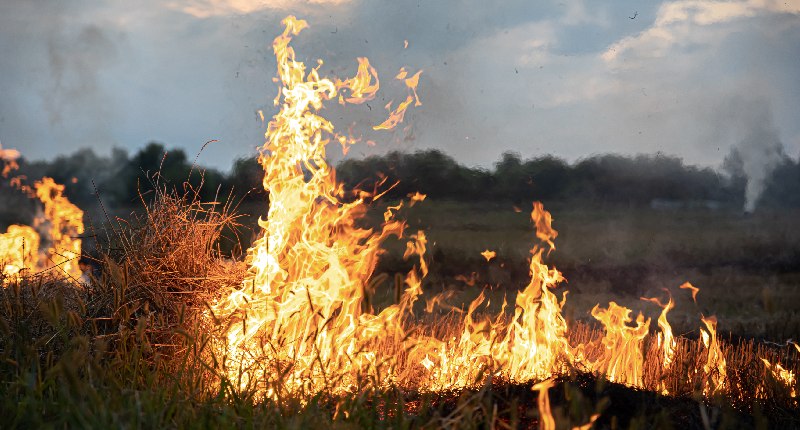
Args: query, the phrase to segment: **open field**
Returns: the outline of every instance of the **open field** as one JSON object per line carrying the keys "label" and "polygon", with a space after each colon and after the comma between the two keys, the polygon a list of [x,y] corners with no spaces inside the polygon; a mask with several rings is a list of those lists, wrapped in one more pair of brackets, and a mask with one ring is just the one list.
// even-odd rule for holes
{"label": "open field", "polygon": [[[284,398],[263,397],[263,387],[242,387],[223,366],[227,359],[214,347],[216,334],[227,329],[226,321],[208,321],[206,305],[217,299],[222,286],[234,286],[244,277],[243,266],[216,254],[214,243],[229,218],[164,198],[145,211],[105,227],[108,243],[98,245],[99,270],[91,289],[80,290],[53,273],[16,280],[2,290],[0,305],[0,409],[6,427],[152,428],[274,427],[279,428],[538,428],[543,421],[542,396],[532,389],[535,381],[509,381],[499,374],[466,388],[433,390],[415,389],[417,375],[386,385],[361,380],[362,388],[347,392],[298,393]],[[639,300],[640,295],[663,296],[662,286],[671,290],[678,307],[668,315],[680,338],[676,365],[668,372],[659,366],[659,350],[651,336],[644,343],[643,390],[611,383],[577,366],[554,380],[547,398],[560,429],[594,422],[594,428],[799,428],[798,406],[788,387],[773,379],[758,359],[764,357],[797,373],[800,363],[795,348],[733,338],[721,345],[728,362],[728,387],[720,395],[700,396],[702,373],[693,372],[706,357],[697,339],[700,313],[718,315],[723,340],[732,335],[783,341],[798,329],[780,320],[796,321],[797,279],[788,257],[794,239],[790,214],[759,214],[746,218],[733,214],[701,212],[676,214],[641,209],[580,211],[553,208],[554,226],[561,232],[549,261],[562,268],[570,282],[555,290],[570,289],[565,312],[570,328],[569,343],[587,345],[587,358],[598,357],[601,332],[587,311],[595,304],[613,300],[656,317],[659,308]],[[423,283],[423,295],[404,324],[408,332],[445,339],[457,336],[463,328],[458,311],[484,290],[489,300],[474,316],[496,312],[504,296],[511,302],[529,279],[526,258],[533,236],[528,214],[505,207],[425,201],[399,215],[409,221],[408,234],[421,227],[428,231],[431,272]],[[407,271],[410,263],[400,258],[399,243],[388,242],[374,279],[386,279],[366,295],[375,312],[397,302],[396,274]],[[423,312],[427,300],[444,291],[453,291],[448,303],[431,313]],[[397,357],[396,365],[412,369],[408,353],[389,344],[381,354]],[[701,288],[697,307],[678,285],[687,280]],[[759,249],[760,264],[749,264],[747,249]],[[498,256],[488,263],[479,253],[486,248],[497,251]],[[282,387],[279,375],[262,381],[268,387]],[[367,214],[370,224],[384,208],[376,207]],[[673,395],[659,395],[657,387],[667,387]],[[238,219],[247,226],[252,217]]]}
{"label": "open field", "polygon": [[[665,288],[673,295],[677,307],[669,313],[670,322],[678,333],[695,337],[700,315],[717,315],[722,336],[754,338],[780,342],[790,339],[800,339],[800,230],[797,223],[800,211],[761,211],[745,216],[740,211],[695,209],[673,210],[615,207],[585,208],[563,205],[546,206],[553,215],[553,225],[559,234],[555,241],[556,248],[546,260],[562,272],[567,280],[558,290],[569,290],[565,313],[570,320],[594,321],[589,312],[594,305],[615,301],[655,319],[661,309],[643,301],[639,297],[666,297]],[[527,259],[535,240],[527,206],[517,213],[511,204],[443,202],[428,199],[412,207],[402,209],[399,216],[408,221],[408,232],[423,229],[428,237],[431,273],[425,283],[425,293],[431,297],[445,290],[455,291],[450,304],[464,306],[485,289],[495,305],[491,310],[497,311],[504,295],[512,304],[516,294],[529,280]],[[402,260],[403,244],[389,241],[378,270],[391,274],[408,271],[412,264]],[[375,294],[379,302],[390,302],[395,295],[390,282]],[[387,202],[369,211],[370,225],[378,227]],[[701,289],[696,304],[692,302],[690,291],[678,289],[686,281]],[[479,253],[487,249],[495,251],[498,255],[488,263]],[[243,213],[256,213],[258,207],[243,207]],[[254,217],[243,218],[243,224],[254,225]]]}

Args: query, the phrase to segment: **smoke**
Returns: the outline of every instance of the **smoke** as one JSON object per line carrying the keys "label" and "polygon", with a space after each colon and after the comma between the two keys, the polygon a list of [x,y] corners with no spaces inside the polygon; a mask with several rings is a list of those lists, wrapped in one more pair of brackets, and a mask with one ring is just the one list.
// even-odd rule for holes
{"label": "smoke", "polygon": [[735,122],[732,128],[737,131],[737,136],[744,136],[733,145],[732,152],[732,159],[726,160],[726,168],[734,175],[746,178],[744,211],[749,213],[753,211],[773,172],[778,166],[788,158],[780,138],[778,129],[775,124],[769,104],[763,101],[743,103],[739,100],[735,109],[736,113],[731,117]]}
{"label": "smoke", "polygon": [[99,26],[88,24],[75,33],[64,32],[57,29],[48,35],[47,50],[51,84],[42,94],[50,122],[54,126],[61,125],[64,120],[63,116],[66,112],[71,115],[69,121],[77,120],[93,125],[90,133],[94,135],[106,135],[103,131],[107,122],[101,119],[109,114],[110,101],[99,84],[99,75],[101,70],[112,63],[116,58],[117,51],[114,42]]}

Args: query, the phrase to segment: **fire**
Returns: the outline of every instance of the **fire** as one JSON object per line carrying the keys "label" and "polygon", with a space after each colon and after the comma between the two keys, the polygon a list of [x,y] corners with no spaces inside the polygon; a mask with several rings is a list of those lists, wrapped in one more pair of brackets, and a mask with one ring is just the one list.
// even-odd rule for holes
{"label": "fire", "polygon": [[418,193],[420,192],[417,192],[413,193],[407,194],[410,199],[409,206],[412,206],[418,202],[421,202],[425,200],[427,196],[426,194]]}
{"label": "fire", "polygon": [[[288,44],[308,23],[291,16],[282,21],[286,29],[273,42],[281,87],[275,102],[281,108],[268,124],[259,160],[264,170],[263,186],[270,194],[266,217],[258,221],[263,232],[247,252],[248,278],[209,308],[210,315],[225,323],[220,365],[234,387],[277,399],[289,395],[313,395],[322,391],[341,393],[390,384],[410,385],[424,391],[472,386],[494,375],[513,381],[547,380],[578,367],[631,387],[645,388],[645,341],[652,322],[640,313],[634,320],[632,310],[610,301],[607,307],[595,306],[591,313],[604,327],[603,337],[574,346],[568,342],[569,327],[563,313],[566,295],[554,293],[565,277],[544,261],[555,248],[556,232],[551,214],[538,201],[532,205],[531,218],[537,242],[530,251],[529,284],[516,295],[511,313],[505,300],[498,314],[486,313],[487,299],[483,293],[465,311],[446,305],[446,293],[426,301],[425,311],[431,314],[436,307],[448,309],[460,320],[451,326],[428,329],[412,320],[428,269],[426,232],[404,235],[404,224],[394,218],[400,208],[425,200],[425,194],[408,194],[408,200],[386,207],[383,226],[374,230],[362,226],[367,202],[382,197],[382,192],[357,191],[354,196],[345,195],[344,186],[337,182],[334,169],[327,162],[326,144],[340,141],[332,123],[321,115],[325,101],[354,104],[374,99],[379,87],[378,74],[366,58],[359,58],[356,77],[336,81],[318,75],[322,64],[308,70]],[[395,276],[395,303],[379,311],[372,306],[370,292],[388,278],[382,274],[372,279],[383,241],[391,235],[407,240],[404,259],[414,259],[415,265],[405,277]],[[716,335],[716,318],[702,318],[701,340],[704,353],[702,393],[708,397],[726,390],[726,361]],[[658,360],[663,374],[675,367],[677,343],[666,315],[675,307],[671,295],[666,304],[656,299],[645,299],[663,308],[658,319]],[[409,105],[420,105],[417,89],[420,72],[411,75],[403,68],[394,78],[404,82],[408,96],[377,129],[393,128],[401,122]],[[695,301],[698,289],[687,282],[679,288],[690,290]],[[536,385],[544,402],[549,384]],[[497,253],[488,249],[480,254],[489,262]],[[475,283],[475,276],[460,278],[469,284]],[[657,388],[668,395],[664,381]]]}
{"label": "fire", "polygon": [[699,288],[695,287],[690,283],[686,282],[679,287],[681,289],[686,289],[690,291],[692,296],[693,301],[696,303],[697,301],[697,295],[699,291]]}
{"label": "fire", "polygon": [[37,196],[44,206],[44,219],[39,221],[46,225],[51,243],[49,248],[46,252],[47,266],[53,265],[58,267],[66,274],[76,280],[82,275],[77,263],[81,253],[81,242],[80,235],[84,234],[83,212],[63,195],[64,186],[56,183],[52,178],[45,177],[40,181],[35,182],[34,187]]}
{"label": "fire", "polygon": [[19,167],[16,160],[19,159],[21,154],[17,150],[13,149],[3,149],[1,144],[0,147],[0,160],[2,160],[4,165],[2,171],[2,176],[7,177],[14,170],[18,169]]}
{"label": "fire", "polygon": [[717,340],[716,328],[717,322],[715,316],[700,318],[707,329],[700,328],[701,340],[707,352],[706,360],[703,366],[704,376],[704,383],[703,394],[707,396],[723,392],[727,385],[726,361]]}
{"label": "fire", "polygon": [[480,253],[484,258],[485,258],[487,262],[491,261],[492,259],[496,257],[496,252],[491,250],[490,250],[487,249]]}
{"label": "fire", "polygon": [[35,268],[38,259],[39,235],[34,229],[28,226],[20,225],[10,225],[6,233],[0,234],[0,264],[2,267],[2,277],[7,278],[19,274],[24,268]]}
{"label": "fire", "polygon": [[[265,171],[263,184],[271,197],[267,217],[259,221],[263,233],[248,251],[250,277],[214,307],[214,312],[228,317],[232,322],[227,332],[226,356],[229,373],[243,387],[252,387],[270,396],[275,385],[290,391],[316,392],[324,388],[343,389],[356,385],[363,375],[374,374],[383,364],[370,346],[385,337],[403,337],[400,320],[405,309],[411,306],[419,292],[419,280],[411,275],[402,301],[375,316],[366,309],[364,292],[375,266],[380,244],[388,235],[401,235],[403,224],[393,220],[390,211],[382,230],[376,233],[356,225],[365,212],[364,195],[351,202],[343,201],[343,187],[336,182],[334,170],[326,162],[326,146],[335,127],[318,113],[326,100],[334,99],[347,89],[351,96],[338,98],[342,103],[360,103],[372,98],[379,87],[376,73],[366,59],[359,59],[359,69],[355,78],[335,82],[319,76],[319,67],[307,71],[304,64],[295,60],[294,50],[288,45],[291,39],[307,26],[306,21],[291,16],[283,20],[285,31],[274,40],[273,47],[278,63],[278,74],[282,87],[276,101],[282,107],[269,124],[259,160]],[[425,236],[422,232],[411,239],[407,255],[425,252]],[[420,271],[427,272],[424,260],[420,258]]]}
{"label": "fire", "polygon": [[764,364],[766,368],[775,380],[780,382],[790,389],[790,396],[794,398],[797,397],[796,384],[796,375],[791,371],[786,369],[779,363],[771,363],[762,357],[761,360]]}
{"label": "fire", "polygon": [[591,311],[592,316],[602,323],[606,332],[605,336],[602,340],[603,353],[599,359],[591,364],[591,368],[596,372],[605,375],[611,382],[617,382],[636,387],[642,387],[643,355],[643,342],[649,331],[650,319],[645,320],[641,313],[636,317],[636,327],[628,325],[633,321],[630,316],[631,310],[618,305],[614,302],[610,302],[607,309],[600,308],[597,304]]}
{"label": "fire", "polygon": [[[642,300],[648,301],[654,303],[663,309],[657,321],[660,331],[657,335],[657,344],[662,353],[662,368],[666,371],[672,367],[677,346],[677,342],[673,335],[671,326],[667,319],[667,315],[670,310],[674,308],[674,303],[670,294],[668,302],[665,305],[655,298],[642,298]],[[663,394],[669,394],[662,380],[660,389]]]}
{"label": "fire", "polygon": [[554,383],[550,378],[533,386],[531,390],[538,391],[537,404],[539,415],[540,424],[539,426],[540,430],[556,430],[556,425],[555,420],[552,414],[548,393],[549,389],[553,387]]}
{"label": "fire", "polygon": [[407,109],[413,101],[414,106],[420,106],[421,102],[417,94],[417,88],[420,76],[422,71],[418,71],[412,76],[408,78],[408,73],[403,67],[396,76],[395,79],[403,81],[409,93],[404,101],[399,104],[395,110],[391,111],[392,102],[390,102],[386,105],[386,109],[390,111],[389,117],[382,123],[373,127],[374,130],[389,130],[394,128],[404,120],[405,113]]}
{"label": "fire", "polygon": [[[37,230],[29,226],[11,225],[5,233],[0,234],[0,262],[3,266],[2,274],[6,277],[19,274],[25,268],[40,270],[56,267],[70,278],[77,279],[82,275],[78,265],[78,260],[81,254],[81,236],[84,232],[83,211],[69,201],[63,194],[65,186],[56,183],[52,178],[45,177],[35,182],[33,187],[23,184],[21,176],[11,179],[12,184],[33,198],[38,198],[43,205],[43,213],[34,220],[34,225],[37,229],[45,231],[50,246],[40,254],[40,245],[42,240]],[[4,160],[3,176],[19,168],[16,160],[19,156],[19,151],[0,148],[0,159]]]}

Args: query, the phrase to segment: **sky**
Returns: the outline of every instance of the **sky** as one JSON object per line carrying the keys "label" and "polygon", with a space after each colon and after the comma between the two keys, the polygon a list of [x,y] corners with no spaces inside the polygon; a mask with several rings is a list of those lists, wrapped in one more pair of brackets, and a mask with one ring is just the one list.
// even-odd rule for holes
{"label": "sky", "polygon": [[[311,25],[292,41],[299,60],[311,65],[323,59],[322,75],[344,78],[354,75],[358,57],[368,57],[381,79],[381,91],[374,102],[344,109],[331,102],[324,112],[339,130],[376,142],[375,147],[362,143],[351,148],[348,158],[394,151],[440,149],[466,165],[489,167],[506,151],[518,152],[523,158],[552,154],[572,161],[602,153],[677,155],[692,164],[719,166],[732,147],[750,147],[754,154],[780,150],[797,159],[800,151],[800,0],[672,1],[390,0],[141,0],[133,2],[85,0],[4,0],[0,5],[0,145],[20,150],[27,159],[49,159],[87,146],[105,155],[115,146],[134,152],[152,140],[183,149],[204,164],[228,171],[234,159],[253,155],[264,140],[258,109],[271,117],[277,90],[271,40],[282,31],[280,20],[292,13]],[[391,132],[370,130],[387,116],[384,104],[405,98],[405,89],[393,77],[403,65],[410,71],[423,70],[418,89],[423,106],[410,109],[403,125]],[[331,149],[333,160],[342,155]]]}

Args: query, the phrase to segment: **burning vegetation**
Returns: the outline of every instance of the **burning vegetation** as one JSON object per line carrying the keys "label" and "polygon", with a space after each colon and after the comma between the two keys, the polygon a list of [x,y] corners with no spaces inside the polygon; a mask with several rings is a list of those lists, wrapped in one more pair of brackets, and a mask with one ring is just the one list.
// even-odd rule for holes
{"label": "burning vegetation", "polygon": [[[78,284],[83,213],[63,196],[63,187],[48,178],[21,189],[42,202],[42,217],[31,226],[11,226],[0,238],[4,284],[0,320],[0,369],[15,380],[4,389],[7,399],[25,398],[28,389],[19,382],[34,374],[37,399],[84,406],[110,392],[134,393],[138,407],[159,403],[164,398],[139,399],[146,388],[163,383],[167,400],[177,402],[160,424],[180,426],[188,419],[178,403],[193,405],[213,425],[242,425],[242,420],[225,415],[245,404],[261,424],[284,425],[335,424],[366,425],[432,427],[537,427],[542,429],[616,427],[621,416],[632,429],[638,423],[632,415],[662,408],[677,410],[677,422],[708,428],[721,422],[719,404],[730,409],[730,416],[751,423],[764,407],[779,423],[797,426],[797,373],[800,369],[798,346],[769,347],[753,342],[725,343],[719,338],[715,316],[697,316],[698,338],[675,336],[668,317],[675,304],[672,296],[642,299],[661,309],[656,328],[646,316],[614,302],[592,308],[593,324],[567,320],[563,312],[567,299],[564,275],[547,262],[558,236],[551,214],[537,201],[529,214],[536,242],[529,253],[529,283],[497,312],[489,311],[490,300],[482,293],[464,309],[449,304],[446,292],[422,306],[423,283],[429,272],[428,239],[423,230],[410,231],[397,214],[404,205],[424,204],[424,194],[416,193],[386,209],[381,227],[370,228],[364,220],[369,204],[381,198],[392,183],[370,192],[346,190],[327,161],[326,146],[335,141],[345,149],[356,141],[338,133],[321,112],[325,103],[360,104],[374,99],[380,87],[377,73],[366,58],[358,58],[356,77],[343,80],[320,77],[321,61],[312,69],[297,60],[290,43],[308,24],[291,16],[282,21],[286,29],[273,42],[280,86],[275,102],[279,109],[268,125],[258,160],[264,171],[263,185],[269,196],[268,210],[259,221],[260,233],[241,264],[225,258],[217,245],[237,222],[232,205],[201,201],[192,187],[181,193],[160,187],[142,214],[129,220],[109,219],[99,272],[91,274],[88,289]],[[375,270],[389,238],[404,241],[410,272],[394,276],[395,300],[386,306],[373,303],[374,292],[393,280]],[[402,123],[407,109],[421,104],[417,89],[421,75],[401,69],[394,78],[404,86],[405,97],[374,130],[389,130]],[[16,426],[35,423],[25,405],[13,415]],[[92,415],[94,424],[120,423],[117,417]],[[624,410],[630,396],[643,399],[636,412]],[[101,381],[113,374],[124,375],[123,387]],[[481,254],[488,264],[503,252],[488,249]],[[681,286],[696,302],[699,289],[687,283]],[[659,417],[640,426],[671,425]],[[39,302],[46,324],[37,321]],[[61,390],[54,384],[61,379],[70,382]]]}
{"label": "burning vegetation", "polygon": [[[78,280],[82,274],[77,264],[81,254],[81,236],[84,232],[83,212],[63,195],[64,186],[47,177],[35,182],[32,187],[24,183],[24,177],[11,178],[11,183],[31,198],[37,199],[41,204],[40,212],[33,221],[33,226],[25,225],[10,225],[5,233],[0,234],[0,264],[3,268],[2,273],[4,280],[18,275],[25,270],[36,272],[55,268],[66,276]],[[3,150],[0,146],[0,160],[4,161],[3,177],[7,177],[17,166],[15,161],[20,155],[15,151]],[[40,249],[41,244],[48,244],[48,248]],[[40,235],[39,231],[43,232],[44,238]]]}

